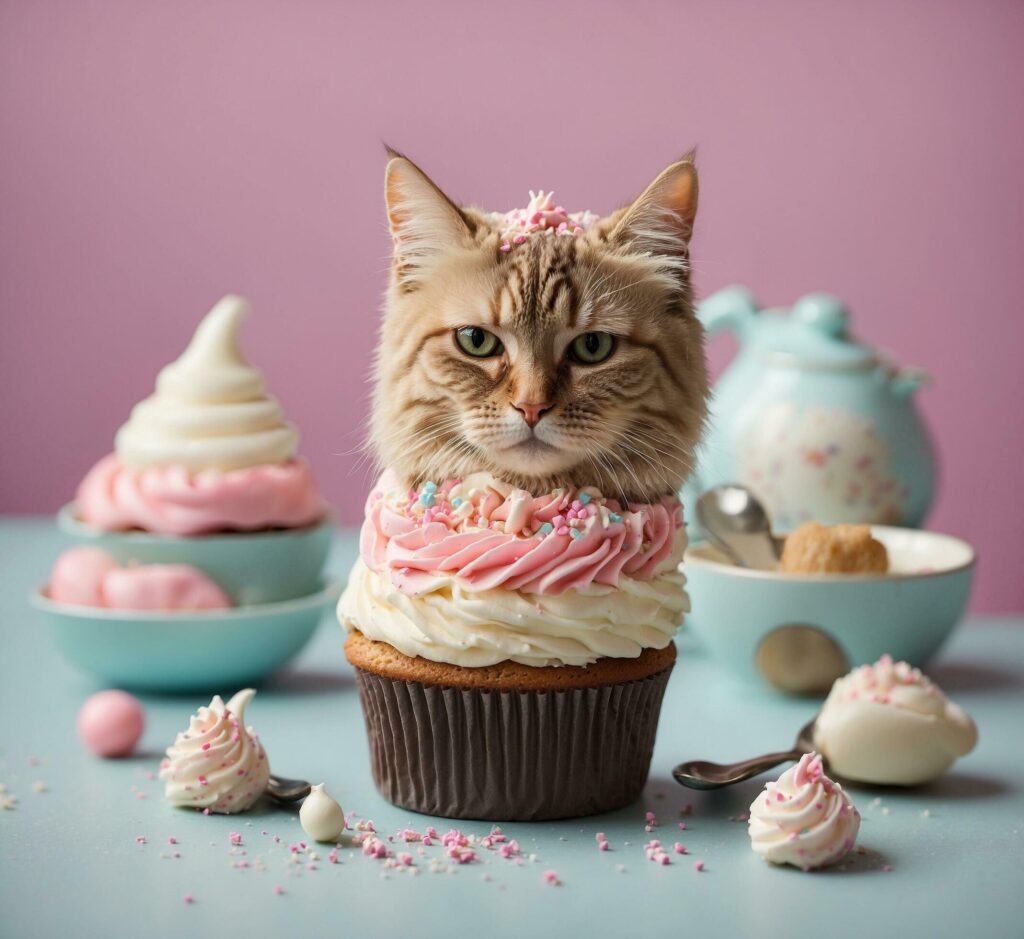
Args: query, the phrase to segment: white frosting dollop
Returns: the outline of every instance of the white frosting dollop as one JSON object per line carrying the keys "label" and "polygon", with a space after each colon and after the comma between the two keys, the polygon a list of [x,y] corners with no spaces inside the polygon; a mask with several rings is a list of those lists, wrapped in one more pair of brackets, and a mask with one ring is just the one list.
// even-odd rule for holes
{"label": "white frosting dollop", "polygon": [[346,827],[346,820],[341,806],[326,790],[323,783],[312,786],[310,793],[303,802],[299,814],[300,823],[307,835],[319,842],[337,842]]}
{"label": "white frosting dollop", "polygon": [[219,695],[214,697],[209,707],[201,707],[190,719],[188,730],[179,733],[161,764],[159,778],[165,782],[165,796],[173,804],[227,814],[245,811],[255,803],[266,789],[270,774],[269,763],[262,745],[252,728],[244,725],[244,710],[256,693],[252,688],[237,692],[225,705]]}
{"label": "white frosting dollop", "polygon": [[971,751],[977,742],[977,728],[968,714],[945,697],[941,690],[916,668],[885,655],[875,664],[858,667],[834,683],[815,724],[814,742],[836,775],[847,779],[875,784],[912,785],[926,782],[944,773],[955,760]]}
{"label": "white frosting dollop", "polygon": [[159,372],[155,393],[137,405],[116,435],[115,450],[125,466],[183,466],[193,473],[208,470],[230,471],[259,465],[284,463],[296,455],[299,433],[285,420],[278,402],[266,394],[262,372],[248,364],[238,349],[237,332],[248,306],[244,299],[228,294],[204,317],[182,357]]}
{"label": "white frosting dollop", "polygon": [[602,657],[633,658],[648,648],[662,649],[668,645],[689,606],[684,574],[675,569],[648,581],[622,577],[617,587],[594,584],[553,596],[499,588],[481,591],[466,590],[455,577],[438,577],[438,589],[415,597],[401,592],[387,575],[372,571],[359,558],[354,565],[347,588],[339,601],[338,615],[347,628],[357,629],[370,639],[387,642],[406,655],[466,667],[488,666],[507,660],[533,666],[565,665],[584,666]]}
{"label": "white frosting dollop", "polygon": [[769,782],[750,806],[748,830],[753,850],[771,863],[792,865],[805,870],[826,866],[839,860],[854,847],[860,823],[859,813],[842,787],[824,775],[821,755],[811,753],[805,755],[775,782]]}

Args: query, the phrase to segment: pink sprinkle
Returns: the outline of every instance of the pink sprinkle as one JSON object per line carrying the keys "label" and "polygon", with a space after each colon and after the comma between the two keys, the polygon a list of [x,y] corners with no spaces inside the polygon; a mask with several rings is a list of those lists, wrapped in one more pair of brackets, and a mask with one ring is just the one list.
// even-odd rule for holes
{"label": "pink sprinkle", "polygon": [[499,853],[503,859],[513,858],[520,855],[520,847],[517,840],[513,839],[501,845],[499,849]]}
{"label": "pink sprinkle", "polygon": [[595,837],[597,842],[607,841],[605,832],[598,832]]}
{"label": "pink sprinkle", "polygon": [[563,525],[556,529],[556,533],[559,535],[568,535],[570,530],[567,525]]}
{"label": "pink sprinkle", "polygon": [[421,842],[424,846],[431,846],[433,843],[433,839],[428,835],[424,835]]}
{"label": "pink sprinkle", "polygon": [[678,823],[678,826],[680,830],[687,830],[687,823],[682,821]]}
{"label": "pink sprinkle", "polygon": [[242,837],[241,833],[235,832],[231,832],[229,835],[229,840],[232,845],[242,845]]}
{"label": "pink sprinkle", "polygon": [[284,894],[284,888],[277,884],[274,888],[274,893],[279,896]]}
{"label": "pink sprinkle", "polygon": [[676,842],[673,847],[674,852],[680,855],[684,855],[688,853],[686,848],[682,843]]}
{"label": "pink sprinkle", "polygon": [[145,844],[146,842],[145,836],[140,835],[136,837],[136,842],[139,844]]}
{"label": "pink sprinkle", "polygon": [[663,851],[657,853],[656,858],[656,862],[664,866],[670,864],[670,858],[668,854]]}
{"label": "pink sprinkle", "polygon": [[499,250],[504,253],[511,251],[512,245],[508,242],[503,242],[500,247]]}
{"label": "pink sprinkle", "polygon": [[452,829],[442,837],[441,842],[444,847],[450,848],[454,846],[461,847],[468,845],[468,839],[459,829]]}
{"label": "pink sprinkle", "polygon": [[705,870],[705,864],[703,860],[699,860],[694,863],[694,868],[697,872],[701,872]]}
{"label": "pink sprinkle", "polygon": [[650,824],[656,824],[656,815],[651,811],[645,812],[645,821]]}
{"label": "pink sprinkle", "polygon": [[168,843],[172,845],[174,845],[178,844],[176,837],[172,836],[171,835],[168,839]]}
{"label": "pink sprinkle", "polygon": [[524,243],[526,239],[526,236],[522,234],[517,234],[513,239],[513,243],[517,245]]}
{"label": "pink sprinkle", "polygon": [[311,862],[309,862],[306,866],[308,871],[316,871],[317,867],[315,863]]}
{"label": "pink sprinkle", "polygon": [[273,838],[274,843],[281,843],[281,839],[280,836],[274,835]]}
{"label": "pink sprinkle", "polygon": [[476,853],[472,849],[466,848],[461,848],[457,846],[453,846],[448,849],[448,856],[457,863],[461,865],[471,863],[478,860]]}
{"label": "pink sprinkle", "polygon": [[328,862],[332,864],[338,864],[338,853],[337,849],[332,849],[328,855]]}
{"label": "pink sprinkle", "polygon": [[602,841],[598,843],[599,851],[609,851],[610,849],[609,843],[606,841]]}
{"label": "pink sprinkle", "polygon": [[183,902],[187,905],[191,905],[195,902],[192,894],[185,894],[183,898]]}
{"label": "pink sprinkle", "polygon": [[198,776],[198,781],[201,786],[208,786],[208,781],[206,777],[202,775]]}
{"label": "pink sprinkle", "polygon": [[406,852],[402,852],[397,855],[397,859],[402,865],[410,867],[413,866],[414,860],[412,854]]}
{"label": "pink sprinkle", "polygon": [[211,808],[207,807],[203,809],[203,814],[208,817],[211,813]]}
{"label": "pink sprinkle", "polygon": [[211,745],[210,743],[203,743],[200,748],[204,751],[206,751],[210,749]]}
{"label": "pink sprinkle", "polygon": [[545,883],[552,886],[559,885],[560,883],[557,872],[553,870],[549,870],[544,872],[543,878]]}

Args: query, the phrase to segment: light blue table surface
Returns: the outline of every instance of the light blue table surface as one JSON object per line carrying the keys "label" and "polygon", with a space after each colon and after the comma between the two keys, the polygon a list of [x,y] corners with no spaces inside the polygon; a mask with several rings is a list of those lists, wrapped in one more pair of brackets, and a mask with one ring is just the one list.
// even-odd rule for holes
{"label": "light blue table surface", "polygon": [[[158,782],[146,777],[201,699],[146,697],[148,725],[137,757],[102,762],[82,749],[73,728],[77,707],[98,686],[60,660],[26,594],[43,579],[62,544],[49,519],[0,522],[0,781],[18,804],[0,814],[0,936],[9,937],[381,936],[608,936],[907,937],[1024,937],[1024,698],[1024,618],[976,619],[964,625],[929,672],[979,722],[981,744],[942,781],[917,791],[850,789],[864,817],[859,842],[868,850],[841,869],[811,874],[768,866],[753,854],[741,820],[763,779],[716,794],[687,792],[671,781],[670,769],[684,757],[733,759],[785,746],[814,709],[814,702],[787,699],[735,683],[698,652],[689,636],[680,636],[680,658],[667,693],[650,780],[643,801],[612,815],[573,821],[502,826],[535,860],[518,865],[483,850],[484,862],[436,872],[417,857],[418,875],[387,872],[379,862],[347,848],[333,866],[322,849],[316,871],[290,865],[288,844],[303,838],[295,813],[267,807],[236,817],[203,816],[166,805]],[[358,698],[336,624],[327,620],[297,662],[262,688],[246,716],[258,730],[277,772],[326,782],[348,810],[374,820],[380,833],[450,823],[411,815],[384,802],[373,788]],[[642,846],[651,837],[685,844],[690,854],[661,867],[646,860]],[[355,554],[354,532],[339,536],[330,567],[341,575]],[[242,832],[244,856],[230,853],[231,831]],[[646,811],[655,812],[661,824],[652,835],[643,830]],[[613,850],[598,852],[594,834],[604,831]],[[487,834],[487,823],[459,823],[468,833]],[[686,831],[678,830],[679,810],[690,802]],[[557,871],[559,887],[543,882],[547,870]]]}

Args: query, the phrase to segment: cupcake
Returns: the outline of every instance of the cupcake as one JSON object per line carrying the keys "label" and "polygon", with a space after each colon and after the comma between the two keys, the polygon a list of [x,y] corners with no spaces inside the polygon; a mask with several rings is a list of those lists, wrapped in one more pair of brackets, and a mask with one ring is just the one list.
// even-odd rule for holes
{"label": "cupcake", "polygon": [[565,209],[550,191],[531,191],[526,207],[498,213],[456,202],[410,160],[392,151],[385,173],[385,197],[393,244],[391,274],[377,350],[370,445],[383,474],[367,500],[359,555],[338,608],[366,719],[373,774],[381,794],[400,806],[433,815],[500,820],[539,820],[586,815],[618,808],[638,798],[647,779],[663,695],[675,660],[674,634],[689,606],[680,563],[687,543],[676,493],[689,472],[706,413],[707,375],[689,275],[689,240],[696,214],[697,176],[691,154],[667,167],[633,203],[605,215]]}
{"label": "cupcake", "polygon": [[298,433],[284,418],[280,405],[266,393],[262,373],[247,362],[238,348],[238,328],[248,308],[244,299],[230,295],[223,298],[201,322],[185,352],[158,374],[155,393],[137,405],[116,435],[114,452],[101,459],[80,482],[74,503],[61,512],[61,526],[79,542],[102,549],[119,565],[188,564],[212,579],[237,606],[302,598],[316,591],[331,538],[324,504],[307,463],[297,455]]}
{"label": "cupcake", "polygon": [[678,500],[667,497],[657,503],[624,505],[594,488],[560,488],[537,496],[482,473],[410,490],[386,472],[367,500],[359,556],[339,605],[339,617],[349,633],[345,649],[355,669],[369,736],[374,780],[384,796],[402,807],[433,815],[501,820],[534,820],[585,815],[616,809],[638,798],[647,778],[662,698],[676,655],[672,638],[688,606],[680,563],[687,543]]}

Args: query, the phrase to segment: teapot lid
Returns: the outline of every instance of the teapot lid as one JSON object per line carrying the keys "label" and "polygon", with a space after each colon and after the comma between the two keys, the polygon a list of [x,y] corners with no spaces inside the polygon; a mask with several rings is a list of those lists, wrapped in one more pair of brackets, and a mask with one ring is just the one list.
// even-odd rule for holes
{"label": "teapot lid", "polygon": [[766,311],[756,316],[754,338],[758,349],[772,356],[784,356],[792,360],[793,365],[814,368],[861,368],[875,364],[878,358],[872,348],[853,339],[848,332],[849,313],[839,298],[827,293],[815,293],[806,295],[797,301],[788,315],[781,311]]}

